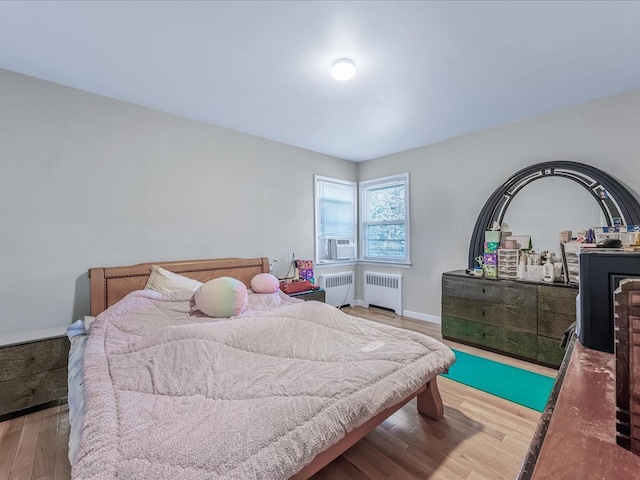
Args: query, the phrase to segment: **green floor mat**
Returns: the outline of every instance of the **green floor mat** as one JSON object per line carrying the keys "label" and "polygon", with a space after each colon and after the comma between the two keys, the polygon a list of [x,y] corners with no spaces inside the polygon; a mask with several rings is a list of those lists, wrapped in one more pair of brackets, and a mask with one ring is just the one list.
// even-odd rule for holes
{"label": "green floor mat", "polygon": [[555,381],[555,378],[546,376],[500,363],[453,349],[456,356],[456,361],[444,376],[450,379],[538,411],[542,413]]}

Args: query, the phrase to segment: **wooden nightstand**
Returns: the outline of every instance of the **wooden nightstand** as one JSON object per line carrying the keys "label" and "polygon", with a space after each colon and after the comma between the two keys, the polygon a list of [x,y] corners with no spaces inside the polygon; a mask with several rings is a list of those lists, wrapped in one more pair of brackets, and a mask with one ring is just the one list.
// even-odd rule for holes
{"label": "wooden nightstand", "polygon": [[67,374],[68,354],[70,346],[69,338],[65,335],[57,337],[36,340],[13,345],[9,345],[0,347],[0,418],[16,412],[52,402],[58,402],[67,396]]}
{"label": "wooden nightstand", "polygon": [[325,302],[325,290],[321,288],[316,290],[310,290],[291,294],[288,296],[308,301],[313,300],[323,302]]}

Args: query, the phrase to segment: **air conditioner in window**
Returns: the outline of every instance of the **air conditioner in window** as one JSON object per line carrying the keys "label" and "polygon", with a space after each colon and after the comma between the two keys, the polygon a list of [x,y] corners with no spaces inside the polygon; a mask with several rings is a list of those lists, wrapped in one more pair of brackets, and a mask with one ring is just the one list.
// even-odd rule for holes
{"label": "air conditioner in window", "polygon": [[329,239],[329,251],[331,258],[335,260],[346,259],[354,259],[356,255],[355,242],[353,239],[337,239]]}

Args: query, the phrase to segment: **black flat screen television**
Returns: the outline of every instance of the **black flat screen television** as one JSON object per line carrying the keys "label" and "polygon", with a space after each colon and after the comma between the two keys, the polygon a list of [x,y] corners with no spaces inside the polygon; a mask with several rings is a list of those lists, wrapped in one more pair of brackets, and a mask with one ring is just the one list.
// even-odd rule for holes
{"label": "black flat screen television", "polygon": [[577,323],[577,329],[578,337],[583,346],[597,350],[614,353],[614,315],[613,292],[624,278],[640,278],[640,252],[629,252],[607,249],[591,249],[580,254],[579,297],[579,305]]}

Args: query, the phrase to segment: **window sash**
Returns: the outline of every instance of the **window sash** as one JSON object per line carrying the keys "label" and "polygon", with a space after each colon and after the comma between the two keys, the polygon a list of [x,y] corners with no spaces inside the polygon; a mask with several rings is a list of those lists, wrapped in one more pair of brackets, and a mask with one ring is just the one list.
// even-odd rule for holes
{"label": "window sash", "polygon": [[[408,263],[410,258],[409,241],[409,182],[408,173],[371,180],[360,183],[361,219],[360,225],[361,241],[361,259],[366,260],[372,260]],[[397,215],[389,215],[395,212],[384,212],[382,221],[379,214],[376,220],[372,220],[372,192],[377,192],[399,188],[403,189],[401,206],[398,206]],[[389,230],[383,238],[377,235],[385,235],[384,228],[375,227],[392,227],[399,226],[400,236],[394,239],[393,228]]]}
{"label": "window sash", "polygon": [[[358,245],[357,230],[357,183],[349,181],[315,175],[315,250],[316,264],[323,264],[344,262],[344,259],[331,258],[329,239],[348,239],[353,240],[355,245]],[[350,261],[357,259],[357,251],[354,256]]]}
{"label": "window sash", "polygon": [[[405,223],[387,223],[377,225],[367,224],[364,233],[366,239],[364,243],[365,247],[364,258],[371,258],[402,260],[406,259],[406,244]],[[403,233],[399,238],[392,238],[393,231],[385,236],[380,236],[384,233],[383,229],[379,229],[377,235],[373,230],[377,227],[388,227],[395,226],[402,227]]]}
{"label": "window sash", "polygon": [[[364,187],[364,194],[365,198],[363,199],[364,207],[364,212],[363,216],[364,222],[369,223],[384,221],[400,221],[404,223],[406,216],[406,186],[404,182],[394,182],[390,183],[387,183],[370,187]],[[402,193],[402,206],[401,210],[396,212],[399,215],[391,216],[386,216],[386,220],[373,220],[371,208],[372,202],[374,202],[372,193],[390,190],[400,188],[404,190]],[[384,212],[388,214],[393,212]]]}

